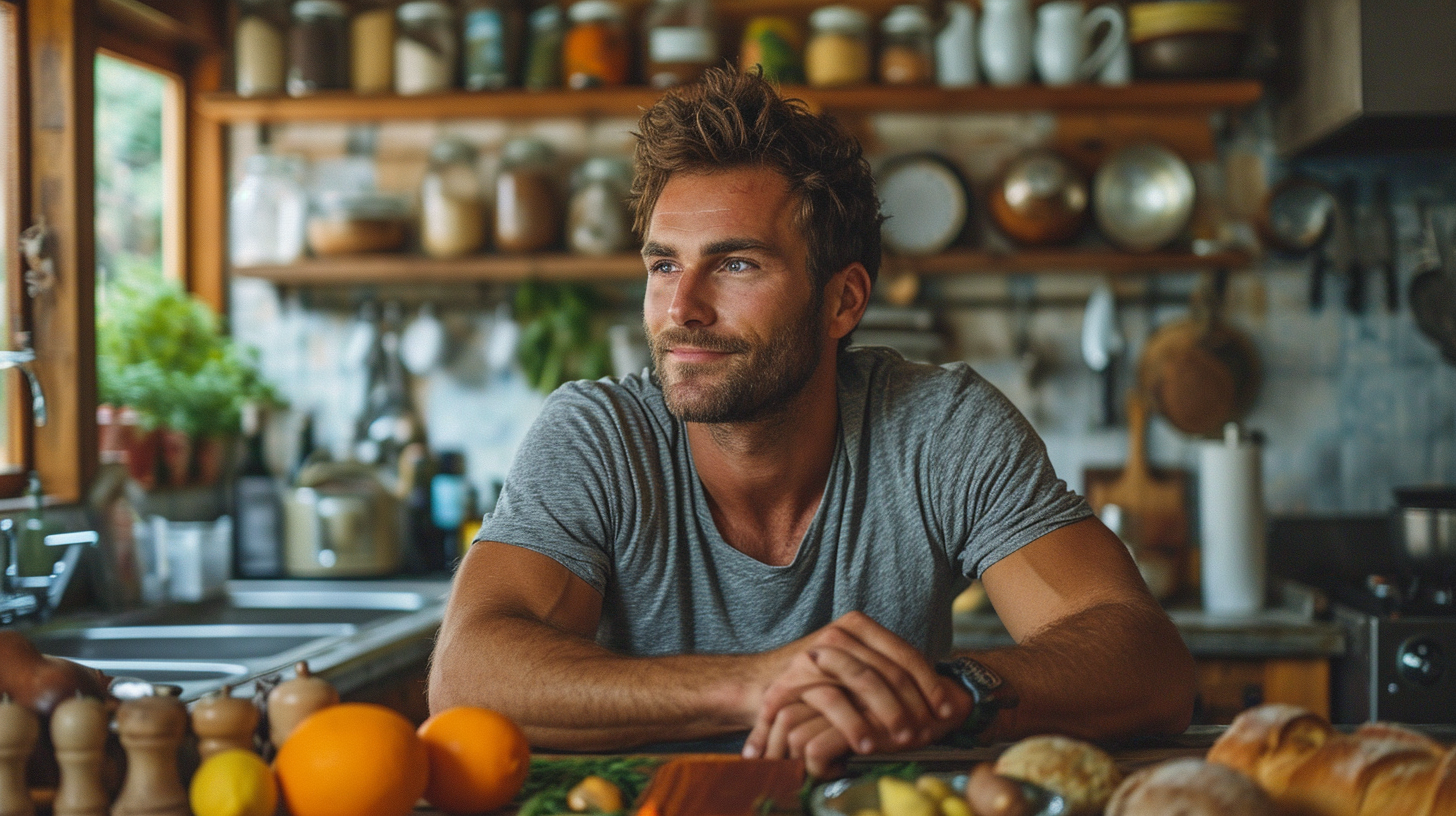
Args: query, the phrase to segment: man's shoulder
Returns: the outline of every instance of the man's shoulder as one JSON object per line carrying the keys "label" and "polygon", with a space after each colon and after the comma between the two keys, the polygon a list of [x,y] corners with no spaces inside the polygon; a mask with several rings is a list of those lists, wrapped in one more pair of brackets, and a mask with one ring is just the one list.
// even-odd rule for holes
{"label": "man's shoulder", "polygon": [[667,413],[660,389],[645,371],[640,374],[567,382],[552,392],[543,406],[541,417],[543,421],[558,422],[570,418],[590,423],[609,422],[620,427],[652,428],[670,426],[672,417]]}
{"label": "man's shoulder", "polygon": [[842,390],[855,394],[874,394],[880,396],[889,407],[926,408],[925,401],[938,399],[959,404],[966,401],[997,400],[1001,393],[967,364],[960,361],[938,365],[907,360],[897,351],[885,347],[865,346],[852,348],[846,351],[839,370]]}

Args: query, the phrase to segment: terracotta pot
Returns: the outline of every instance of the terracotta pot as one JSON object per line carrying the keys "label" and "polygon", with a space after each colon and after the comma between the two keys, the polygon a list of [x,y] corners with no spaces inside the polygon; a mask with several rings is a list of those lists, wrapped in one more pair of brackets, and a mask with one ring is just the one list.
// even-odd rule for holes
{"label": "terracotta pot", "polygon": [[158,482],[157,474],[159,457],[161,449],[161,432],[157,430],[143,432],[138,429],[134,429],[125,452],[125,461],[130,477],[147,490],[155,488]]}
{"label": "terracotta pot", "polygon": [[187,485],[190,479],[193,449],[193,439],[185,432],[170,428],[163,428],[159,431],[161,438],[161,456],[166,469],[166,485],[172,487],[182,487]]}
{"label": "terracotta pot", "polygon": [[222,436],[207,436],[196,441],[193,453],[193,461],[196,472],[196,484],[210,486],[217,483],[227,467],[233,441],[232,437]]}

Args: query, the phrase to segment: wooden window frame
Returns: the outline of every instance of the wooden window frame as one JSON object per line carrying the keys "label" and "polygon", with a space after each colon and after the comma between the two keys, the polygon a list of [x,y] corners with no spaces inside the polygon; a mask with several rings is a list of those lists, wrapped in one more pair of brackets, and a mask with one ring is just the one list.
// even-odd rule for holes
{"label": "wooden window frame", "polygon": [[[11,236],[18,235],[27,217],[28,185],[24,172],[28,166],[28,84],[26,80],[26,39],[24,35],[24,15],[22,5],[8,1],[4,2],[6,20],[0,27],[0,35],[10,40],[10,63],[6,68],[7,74],[15,80],[13,86],[0,89],[0,103],[5,105],[8,131],[2,135],[6,154],[5,189],[0,193],[13,220],[6,227]],[[0,497],[19,496],[25,489],[33,457],[33,436],[29,429],[31,418],[27,400],[15,398],[7,409],[7,448],[12,454],[11,462],[0,474]],[[5,255],[7,276],[5,293],[8,325],[13,336],[3,339],[6,348],[14,347],[20,334],[29,330],[30,322],[24,294],[24,263],[17,240],[12,237],[0,249]],[[22,382],[13,393],[18,396],[25,393]]]}

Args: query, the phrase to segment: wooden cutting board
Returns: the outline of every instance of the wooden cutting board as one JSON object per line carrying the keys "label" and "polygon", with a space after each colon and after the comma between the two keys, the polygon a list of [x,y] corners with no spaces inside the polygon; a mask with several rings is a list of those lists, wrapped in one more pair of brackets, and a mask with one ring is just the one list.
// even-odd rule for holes
{"label": "wooden cutting board", "polygon": [[[1187,472],[1180,469],[1154,470],[1149,464],[1146,453],[1148,410],[1146,398],[1137,390],[1128,395],[1129,451],[1126,464],[1120,469],[1089,468],[1084,471],[1084,493],[1094,512],[1100,513],[1106,505],[1115,504],[1122,508],[1123,536],[1134,547],[1134,555],[1154,592],[1161,599],[1174,593],[1187,582],[1190,531],[1187,496],[1189,480]],[[1149,570],[1169,571],[1170,581],[1166,589],[1155,586]]]}
{"label": "wooden cutting board", "polygon": [[745,760],[733,755],[709,756],[696,755],[671,760],[657,770],[642,797],[636,816],[763,816],[774,813],[799,813],[799,794],[805,780],[805,766],[800,760]]}

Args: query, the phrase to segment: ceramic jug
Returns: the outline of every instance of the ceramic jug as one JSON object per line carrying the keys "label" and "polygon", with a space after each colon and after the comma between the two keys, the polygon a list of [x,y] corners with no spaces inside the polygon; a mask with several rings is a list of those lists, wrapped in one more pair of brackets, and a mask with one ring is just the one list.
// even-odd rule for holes
{"label": "ceramic jug", "polygon": [[[1053,0],[1038,8],[1034,48],[1036,65],[1042,82],[1048,85],[1065,85],[1098,77],[1100,73],[1116,55],[1120,45],[1126,41],[1125,22],[1121,11],[1111,4],[1103,5],[1086,12],[1081,0]],[[1102,27],[1107,28],[1096,48],[1089,47],[1097,30]]]}
{"label": "ceramic jug", "polygon": [[988,83],[998,86],[1018,85],[1030,81],[1033,64],[1033,22],[1028,0],[983,0],[982,23],[978,34],[982,67]]}

